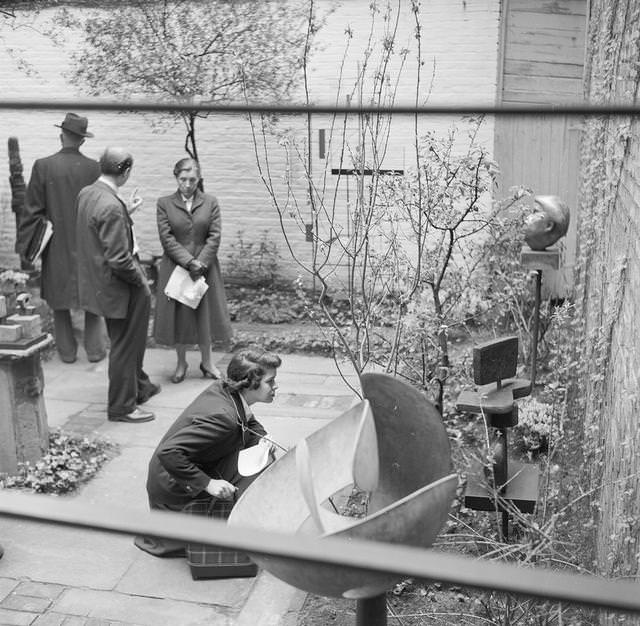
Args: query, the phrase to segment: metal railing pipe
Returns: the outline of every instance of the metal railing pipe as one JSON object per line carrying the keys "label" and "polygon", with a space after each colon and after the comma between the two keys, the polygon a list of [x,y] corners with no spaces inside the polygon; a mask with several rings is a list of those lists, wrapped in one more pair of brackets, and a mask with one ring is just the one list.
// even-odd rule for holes
{"label": "metal railing pipe", "polygon": [[349,567],[368,572],[382,573],[465,586],[626,612],[640,612],[640,596],[637,583],[626,581],[611,581],[599,577],[522,567],[401,545],[366,541],[347,541],[336,538],[316,538],[232,527],[216,520],[163,512],[140,512],[120,508],[83,505],[72,501],[44,496],[13,494],[3,489],[0,493],[0,515],[130,535],[145,534],[171,538],[187,542],[208,543],[218,546],[267,556],[291,559],[302,563]]}
{"label": "metal railing pipe", "polygon": [[145,99],[127,101],[92,98],[63,100],[51,99],[36,100],[18,99],[0,99],[0,109],[11,109],[107,111],[164,112],[196,112],[244,114],[254,112],[281,114],[375,114],[379,113],[441,115],[570,115],[640,115],[640,104],[595,104],[584,102],[549,104],[497,105],[477,103],[453,103],[427,104],[419,106],[395,104],[391,106],[312,104],[241,102],[215,102],[200,100]]}

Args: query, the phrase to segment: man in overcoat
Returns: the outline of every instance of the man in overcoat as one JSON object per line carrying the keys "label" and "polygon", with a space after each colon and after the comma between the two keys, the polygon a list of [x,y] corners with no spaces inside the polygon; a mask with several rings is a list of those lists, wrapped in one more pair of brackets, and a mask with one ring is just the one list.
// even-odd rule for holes
{"label": "man in overcoat", "polygon": [[109,362],[108,417],[110,421],[145,422],[154,419],[154,414],[137,406],[159,391],[159,386],[152,384],[143,369],[150,309],[150,291],[145,273],[139,262],[131,218],[124,201],[119,194],[119,188],[128,181],[133,163],[131,154],[120,148],[107,148],[100,159],[101,175],[95,183],[80,190],[77,205],[78,277],[79,302],[82,308],[95,314],[104,316],[110,341]]}
{"label": "man in overcoat", "polygon": [[[61,150],[52,155],[35,161],[27,189],[24,209],[18,223],[16,249],[25,263],[27,251],[33,246],[34,239],[46,220],[53,224],[53,234],[42,255],[41,280],[41,295],[53,311],[56,346],[62,362],[72,363],[77,359],[77,342],[73,331],[71,309],[78,309],[76,243],[76,201],[79,191],[96,180],[101,172],[98,162],[83,155],[79,149],[87,137],[94,137],[87,129],[88,119],[69,112],[60,126]],[[91,312],[85,312],[84,345],[89,361],[100,361],[106,355],[104,324],[100,317]]]}

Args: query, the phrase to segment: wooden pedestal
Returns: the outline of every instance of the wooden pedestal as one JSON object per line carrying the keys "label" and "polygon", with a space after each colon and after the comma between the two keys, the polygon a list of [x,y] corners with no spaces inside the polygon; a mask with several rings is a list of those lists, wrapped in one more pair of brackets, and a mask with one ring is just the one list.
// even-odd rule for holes
{"label": "wooden pedestal", "polygon": [[[501,497],[510,502],[522,513],[533,513],[537,502],[539,473],[537,467],[532,464],[524,464],[510,459],[508,463],[508,478],[506,487]],[[487,511],[504,510],[499,504],[497,508],[493,493],[488,487],[484,478],[484,467],[478,462],[470,468],[465,496],[465,506],[475,510]]]}

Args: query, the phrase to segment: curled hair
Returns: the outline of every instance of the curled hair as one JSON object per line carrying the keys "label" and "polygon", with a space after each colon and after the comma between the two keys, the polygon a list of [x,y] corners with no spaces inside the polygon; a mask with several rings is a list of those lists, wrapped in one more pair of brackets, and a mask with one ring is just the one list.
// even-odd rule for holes
{"label": "curled hair", "polygon": [[102,174],[114,176],[118,176],[122,174],[133,165],[133,158],[131,154],[119,148],[107,148],[101,156],[99,161]]}
{"label": "curled hair", "polygon": [[197,174],[198,178],[201,178],[200,166],[197,160],[190,158],[183,158],[177,161],[173,169],[174,178],[178,176],[181,172],[186,171],[194,170]]}
{"label": "curled hair", "polygon": [[281,360],[279,356],[271,352],[258,350],[246,349],[238,352],[234,354],[227,368],[227,378],[225,382],[225,386],[233,391],[239,391],[243,389],[248,389],[253,390],[258,388],[263,377],[268,369],[277,369],[281,364]]}

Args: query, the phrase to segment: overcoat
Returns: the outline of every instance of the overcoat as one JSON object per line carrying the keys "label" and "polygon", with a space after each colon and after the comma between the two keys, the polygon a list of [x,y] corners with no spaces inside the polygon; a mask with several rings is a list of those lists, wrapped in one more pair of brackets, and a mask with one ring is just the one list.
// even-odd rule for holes
{"label": "overcoat", "polygon": [[[221,272],[217,256],[221,238],[221,214],[218,202],[214,196],[196,190],[193,198],[192,209],[189,213],[179,191],[159,199],[157,205],[157,221],[159,237],[164,251],[159,267],[154,332],[156,342],[163,345],[172,346],[176,344],[198,344],[197,328],[209,328],[211,341],[223,344],[228,342],[232,334]],[[164,295],[164,289],[176,265],[185,267],[195,258],[207,267],[206,280],[209,287],[196,312]]]}
{"label": "overcoat", "polygon": [[18,253],[25,255],[39,222],[48,219],[53,223],[53,235],[42,255],[41,280],[41,294],[53,310],[78,309],[76,245],[76,198],[82,188],[96,181],[100,173],[99,163],[81,154],[77,148],[67,147],[52,155],[35,161],[27,189],[24,209],[19,219],[16,247]]}
{"label": "overcoat", "polygon": [[134,240],[131,220],[124,202],[108,184],[100,180],[81,190],[78,196],[77,207],[78,279],[79,304],[81,308],[106,318],[125,319],[129,303],[130,285],[138,287],[146,285],[146,275],[134,253]]}
{"label": "overcoat", "polygon": [[178,417],[159,443],[150,460],[147,481],[147,490],[151,508],[181,508],[202,494],[211,479],[224,479],[234,484],[237,474],[237,453],[243,449],[257,444],[266,431],[253,415],[246,416],[239,395],[227,389],[222,381],[214,381]]}

